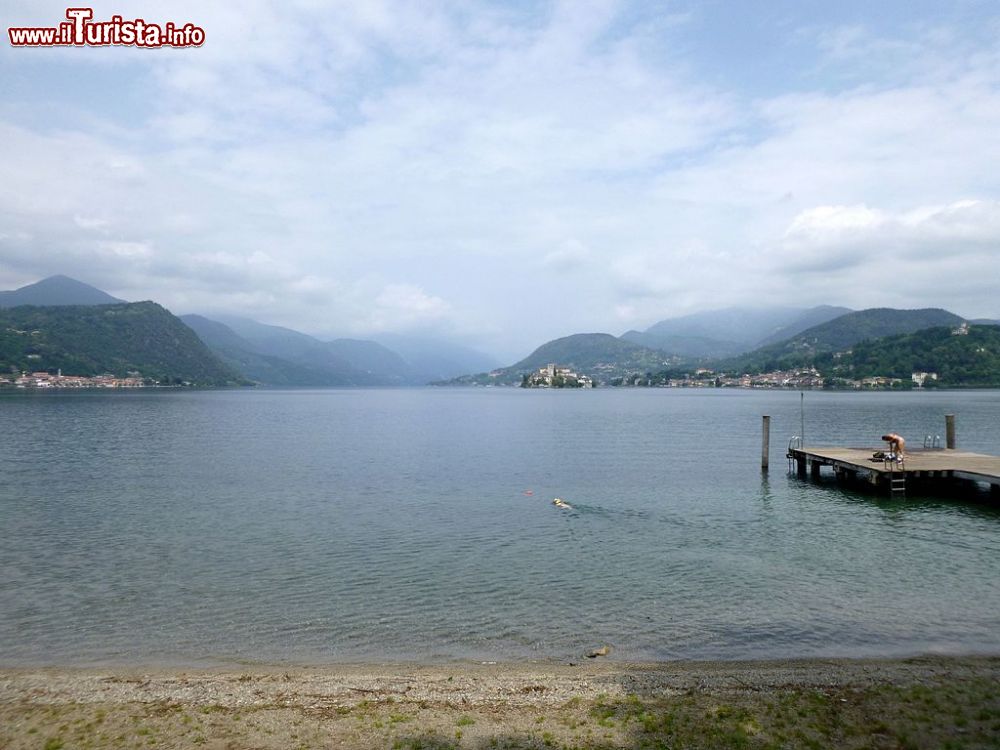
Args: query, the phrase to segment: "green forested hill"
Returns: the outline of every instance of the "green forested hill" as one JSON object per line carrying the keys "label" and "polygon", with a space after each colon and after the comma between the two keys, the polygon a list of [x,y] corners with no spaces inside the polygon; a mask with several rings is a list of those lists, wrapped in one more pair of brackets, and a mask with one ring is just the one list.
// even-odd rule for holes
{"label": "green forested hill", "polygon": [[787,340],[761,348],[723,363],[720,369],[743,372],[762,372],[814,364],[818,357],[835,352],[847,350],[859,342],[910,333],[937,326],[953,326],[963,323],[962,318],[945,310],[934,308],[911,310],[902,310],[887,308],[873,308],[849,313],[806,330]]}
{"label": "green forested hill", "polygon": [[152,302],[49,307],[21,306],[0,311],[0,371],[61,371],[67,375],[91,375],[110,373],[123,376],[130,372],[138,372],[144,377],[170,383],[187,382],[202,385],[225,385],[246,383],[244,378],[213,355],[192,330],[160,305]]}
{"label": "green forested hill", "polygon": [[933,372],[938,374],[938,381],[926,381],[926,386],[1000,387],[1000,327],[988,325],[972,325],[966,335],[956,335],[951,327],[935,327],[914,333],[864,341],[854,346],[851,354],[835,359],[829,355],[817,361],[817,366],[823,374],[838,377],[861,378],[881,375],[908,380],[913,372]]}
{"label": "green forested hill", "polygon": [[539,347],[526,358],[506,369],[517,371],[532,371],[551,363],[557,363],[588,374],[597,367],[619,367],[631,370],[645,370],[651,368],[662,367],[669,355],[653,349],[617,338],[609,334],[592,333],[588,334],[577,334],[553,340]]}
{"label": "green forested hill", "polygon": [[533,372],[550,363],[570,368],[579,373],[589,375],[598,382],[607,382],[613,378],[635,372],[655,372],[667,365],[677,363],[677,358],[658,350],[651,349],[604,333],[573,334],[550,341],[539,347],[527,357],[511,366],[495,371],[495,376],[482,375],[464,376],[450,382],[456,384],[479,383],[491,383],[506,384],[519,383],[524,373]]}
{"label": "green forested hill", "polygon": [[906,310],[887,308],[873,308],[846,314],[802,332],[799,336],[793,338],[826,350],[840,350],[864,340],[909,333],[937,326],[955,326],[965,321],[959,316],[941,308],[930,308]]}

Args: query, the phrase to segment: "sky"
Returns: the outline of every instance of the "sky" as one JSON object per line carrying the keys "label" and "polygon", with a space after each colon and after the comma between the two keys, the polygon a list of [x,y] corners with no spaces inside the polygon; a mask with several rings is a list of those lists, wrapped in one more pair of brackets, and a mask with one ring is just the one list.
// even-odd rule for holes
{"label": "sky", "polygon": [[[1000,318],[1000,1],[851,0],[486,2],[446,1],[125,2],[93,4],[95,19],[190,22],[206,30],[202,47],[157,50],[128,47],[13,48],[4,38],[0,51],[0,289],[11,289],[61,272],[129,300],[154,299],[178,314],[228,312],[326,337],[369,337],[388,332],[431,334],[471,345],[512,362],[551,338],[581,332],[621,333],[686,313],[738,305],[943,307],[966,317]],[[0,10],[4,33],[9,26],[53,26],[65,20],[66,5],[36,0],[6,0]]]}

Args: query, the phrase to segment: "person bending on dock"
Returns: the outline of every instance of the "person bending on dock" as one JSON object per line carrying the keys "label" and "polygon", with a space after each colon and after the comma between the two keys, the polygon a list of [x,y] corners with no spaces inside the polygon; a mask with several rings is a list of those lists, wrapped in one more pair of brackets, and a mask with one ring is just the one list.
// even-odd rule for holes
{"label": "person bending on dock", "polygon": [[882,436],[881,439],[887,442],[890,453],[894,454],[900,458],[904,457],[905,449],[905,441],[903,437],[895,433],[890,433]]}

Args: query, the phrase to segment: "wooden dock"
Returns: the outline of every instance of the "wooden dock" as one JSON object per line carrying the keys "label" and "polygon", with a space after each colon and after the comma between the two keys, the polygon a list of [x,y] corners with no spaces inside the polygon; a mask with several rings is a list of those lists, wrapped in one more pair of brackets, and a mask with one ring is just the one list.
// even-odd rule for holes
{"label": "wooden dock", "polygon": [[872,460],[873,453],[880,448],[790,447],[787,455],[790,466],[794,465],[800,477],[820,478],[823,466],[832,467],[834,475],[840,480],[868,485],[894,494],[917,490],[933,493],[952,491],[970,483],[989,486],[994,497],[1000,496],[1000,457],[949,449],[920,449],[908,450],[902,463]]}

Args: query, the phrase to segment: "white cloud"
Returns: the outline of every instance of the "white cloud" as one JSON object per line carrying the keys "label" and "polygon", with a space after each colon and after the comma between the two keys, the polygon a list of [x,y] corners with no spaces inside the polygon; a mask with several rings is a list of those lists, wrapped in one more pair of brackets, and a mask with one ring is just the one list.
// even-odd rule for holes
{"label": "white cloud", "polygon": [[817,289],[839,288],[838,302],[859,307],[883,305],[952,307],[968,315],[989,315],[996,298],[996,280],[1000,271],[1000,201],[962,200],[945,205],[923,206],[901,211],[880,210],[862,206],[826,206],[813,208],[796,216],[772,256],[771,273],[782,273],[783,283],[798,286],[804,293],[815,294]]}
{"label": "white cloud", "polygon": [[97,244],[97,249],[98,253],[105,256],[109,256],[116,261],[121,260],[123,261],[147,258],[152,255],[152,248],[148,243],[140,242],[104,241]]}
{"label": "white cloud", "polygon": [[581,241],[574,239],[569,239],[560,244],[560,246],[544,255],[541,260],[541,264],[546,267],[561,272],[571,272],[585,266],[592,256],[591,252]]}
{"label": "white cloud", "polygon": [[109,220],[96,217],[88,217],[76,215],[73,218],[75,224],[82,229],[89,230],[105,230],[111,223]]}
{"label": "white cloud", "polygon": [[424,327],[439,321],[451,312],[450,305],[439,297],[427,294],[424,290],[416,286],[405,284],[387,284],[374,300],[374,308],[371,312],[370,323],[375,331],[406,331]]}
{"label": "white cloud", "polygon": [[856,206],[822,206],[805,211],[796,216],[785,235],[788,239],[803,237],[808,241],[814,238],[868,230],[885,222],[884,215],[863,205]]}
{"label": "white cloud", "polygon": [[962,200],[944,206],[925,206],[897,213],[869,208],[865,206],[821,206],[803,212],[794,218],[783,239],[783,244],[798,256],[805,254],[831,253],[835,256],[858,249],[888,255],[918,257],[946,252],[950,256],[977,255],[985,251],[1000,261],[1000,201]]}

